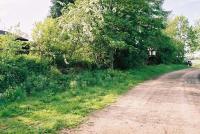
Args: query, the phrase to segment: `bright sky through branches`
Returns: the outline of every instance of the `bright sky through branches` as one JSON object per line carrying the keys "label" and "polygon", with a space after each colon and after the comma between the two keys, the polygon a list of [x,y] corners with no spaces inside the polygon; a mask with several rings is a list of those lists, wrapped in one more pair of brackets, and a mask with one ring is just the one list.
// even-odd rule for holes
{"label": "bright sky through branches", "polygon": [[[41,21],[47,16],[49,12],[49,8],[51,4],[50,0],[0,0],[0,29],[7,29],[12,26],[16,26],[19,22],[21,27],[20,27],[22,31],[27,33],[30,35],[32,29],[35,23],[36,22]],[[165,9],[173,11],[172,14],[177,15],[184,15],[188,17],[191,23],[192,23],[199,18],[200,18],[200,0],[166,0],[164,6]]]}

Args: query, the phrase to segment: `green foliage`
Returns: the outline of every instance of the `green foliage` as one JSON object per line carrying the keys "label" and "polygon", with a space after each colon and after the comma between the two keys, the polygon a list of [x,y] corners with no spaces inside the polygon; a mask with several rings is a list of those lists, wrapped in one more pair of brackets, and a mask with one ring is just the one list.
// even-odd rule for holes
{"label": "green foliage", "polygon": [[163,1],[154,1],[148,2],[144,0],[138,1],[127,0],[122,2],[121,0],[112,1],[110,0],[77,0],[74,4],[66,5],[66,8],[61,16],[55,20],[50,18],[37,25],[33,35],[34,41],[50,55],[50,54],[54,53],[54,58],[56,52],[63,55],[65,63],[76,60],[91,62],[96,64],[98,68],[107,67],[111,68],[121,66],[120,64],[126,68],[135,66],[139,63],[143,65],[146,61],[148,56],[148,48],[153,46],[156,41],[150,39],[157,37],[165,26],[167,12],[163,11],[162,6]]}
{"label": "green foliage", "polygon": [[43,22],[37,23],[35,29],[33,29],[32,36],[35,43],[33,47],[41,55],[45,55],[43,56],[49,55],[53,57],[53,55],[57,53],[62,50],[62,46],[60,46],[61,41],[59,39],[59,33],[60,31],[58,26],[56,20],[49,18]]}
{"label": "green foliage", "polygon": [[198,20],[194,26],[190,28],[190,36],[189,34],[191,41],[189,42],[191,42],[190,46],[193,52],[194,51],[198,51],[200,48],[200,19],[199,22]]}
{"label": "green foliage", "polygon": [[75,0],[51,0],[52,4],[50,12],[51,13],[51,17],[56,18],[61,16],[62,15],[62,11],[65,7],[66,9],[66,5],[67,7],[69,3],[74,3]]}
{"label": "green foliage", "polygon": [[18,41],[15,40],[15,36],[11,35],[12,34],[9,34],[5,35],[0,35],[0,45],[1,53],[3,53],[7,55],[13,55],[16,51],[21,49],[22,45],[22,43]]}
{"label": "green foliage", "polygon": [[166,64],[174,63],[178,64],[183,63],[184,55],[184,47],[181,42],[180,42],[176,40],[163,35],[163,37],[162,35],[160,39],[159,37],[157,41],[159,44],[159,41],[163,42],[163,45],[162,45],[157,48],[157,52],[158,50],[157,56],[159,63]]}
{"label": "green foliage", "polygon": [[179,63],[177,64],[183,63],[184,56],[185,52],[184,51],[184,47],[183,43],[173,38],[172,38],[164,32],[161,33],[155,37],[153,37],[150,39],[153,44],[151,48],[152,48],[156,51],[156,55],[155,56],[151,56],[149,60],[153,60],[152,63],[157,64],[162,64]]}
{"label": "green foliage", "polygon": [[142,65],[146,62],[148,54],[147,49],[156,43],[151,40],[152,37],[156,37],[160,34],[161,28],[163,30],[166,17],[166,12],[162,10],[161,5],[162,7],[162,2],[160,1],[149,2],[145,1],[135,1],[127,0],[122,2],[121,0],[118,0],[111,3],[107,2],[108,3],[104,5],[110,9],[104,14],[105,20],[105,24],[103,30],[103,36],[107,41],[110,48],[109,54],[112,56],[110,56],[111,66],[114,62],[114,67],[122,66],[125,67],[132,67],[138,65]]}
{"label": "green foliage", "polygon": [[23,70],[22,68],[16,67],[11,64],[0,63],[1,66],[0,71],[1,76],[0,83],[0,91],[1,93],[5,91],[5,89],[9,87],[10,86],[21,83],[25,80],[27,76],[27,72],[26,71],[28,70]]}
{"label": "green foliage", "polygon": [[[100,109],[111,103],[115,101],[118,96],[128,90],[132,87],[143,81],[167,72],[179,69],[186,68],[182,65],[160,65],[158,66],[150,66],[138,69],[134,69],[123,71],[107,69],[108,70],[101,70],[85,71],[78,73],[72,73],[65,75],[61,73],[56,68],[52,68],[47,74],[39,75],[29,75],[26,82],[21,86],[16,86],[14,92],[12,88],[7,89],[5,96],[9,98],[13,101],[15,99],[19,100],[12,103],[5,103],[0,105],[0,133],[54,133],[63,128],[71,128],[76,126],[82,122],[89,113],[95,110]],[[38,90],[34,94],[33,92],[31,97],[28,97],[21,100],[25,93],[22,91],[25,91],[24,87],[28,87],[31,90]],[[27,86],[28,82],[33,85],[29,87]]]}
{"label": "green foliage", "polygon": [[198,45],[197,37],[198,38],[197,32],[198,30],[194,27],[189,25],[189,23],[188,19],[184,16],[178,16],[168,22],[167,29],[166,27],[165,32],[168,36],[177,41],[180,42],[179,45],[181,42],[185,50],[185,53],[189,53],[193,52]]}
{"label": "green foliage", "polygon": [[[16,41],[16,37],[10,35],[0,36],[0,133],[55,133],[59,130],[65,127],[71,128],[77,125],[92,111],[102,108],[115,100],[117,96],[125,92],[131,87],[143,81],[166,72],[184,68],[186,67],[182,65],[167,65],[151,66],[145,67],[148,61],[149,55],[148,49],[153,49],[157,51],[155,58],[156,63],[170,64],[171,63],[181,63],[184,56],[184,44],[182,34],[189,38],[186,40],[189,45],[197,41],[196,33],[200,31],[197,26],[196,29],[188,27],[188,23],[186,18],[179,18],[173,22],[168,24],[166,31],[163,33],[166,23],[167,13],[162,8],[163,0],[150,1],[144,0],[52,0],[51,17],[47,18],[43,22],[37,23],[32,35],[34,43],[27,43]],[[19,53],[23,46],[30,46],[30,55],[23,55]],[[175,32],[180,21],[181,26],[178,32]],[[125,69],[129,68],[131,70],[114,70],[113,68]]]}
{"label": "green foliage", "polygon": [[188,19],[184,16],[176,16],[174,19],[170,20],[169,19],[168,25],[165,31],[166,31],[166,32],[170,37],[175,38],[175,39],[180,41],[184,43],[186,42],[187,37],[189,33],[189,23]]}
{"label": "green foliage", "polygon": [[[0,66],[0,100],[3,101],[7,101],[14,100],[19,94],[19,99],[21,95],[22,96],[25,96],[22,94],[30,94],[30,88],[26,88],[22,87],[25,85],[23,83],[27,82],[28,84],[28,78],[33,75],[41,75],[46,73],[49,69],[49,61],[45,60],[46,59],[41,60],[37,58],[29,56],[13,56],[1,55]],[[24,88],[23,89],[23,90],[20,89]],[[9,99],[12,98],[14,99]]]}

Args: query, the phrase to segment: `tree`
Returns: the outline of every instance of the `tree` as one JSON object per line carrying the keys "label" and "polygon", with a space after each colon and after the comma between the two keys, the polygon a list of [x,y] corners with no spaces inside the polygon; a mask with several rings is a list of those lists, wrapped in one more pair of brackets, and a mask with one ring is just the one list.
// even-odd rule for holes
{"label": "tree", "polygon": [[148,53],[147,51],[148,47],[152,47],[155,43],[156,40],[152,40],[160,34],[161,30],[165,27],[165,23],[167,12],[163,11],[162,6],[163,1],[148,1],[144,0],[136,1],[128,0],[124,1],[120,0],[115,0],[117,1],[112,1],[112,5],[109,0],[105,5],[108,9],[104,14],[104,25],[103,32],[104,36],[107,41],[110,48],[109,54],[113,54],[110,56],[114,61],[111,60],[111,65],[116,64],[113,66],[124,68],[141,64],[145,64],[147,59]]}
{"label": "tree", "polygon": [[197,21],[195,25],[192,27],[191,26],[190,34],[191,42],[192,42],[191,45],[192,43],[191,47],[192,51],[198,51],[200,48],[200,20],[198,21]]}
{"label": "tree", "polygon": [[54,54],[57,52],[55,51],[62,51],[60,50],[56,50],[56,48],[60,49],[59,34],[59,26],[58,28],[56,20],[49,18],[47,18],[44,22],[40,22],[36,24],[35,28],[34,28],[32,33],[32,37],[35,43],[34,49],[40,53],[40,55],[51,55],[51,53]]}
{"label": "tree", "polygon": [[188,39],[188,45],[190,49],[191,52],[193,52],[199,49],[200,44],[199,43],[200,40],[199,37],[200,34],[198,33],[200,32],[198,26],[190,26],[189,30]]}
{"label": "tree", "polygon": [[65,66],[69,63],[66,60],[66,55],[65,55],[67,50],[70,51],[69,45],[67,44],[65,39],[60,35],[61,30],[59,27],[57,20],[51,18],[47,18],[44,22],[37,23],[35,28],[33,30],[32,36],[34,43],[32,47],[36,53],[36,54],[40,55],[41,58],[45,58],[47,57],[51,59],[52,59],[53,63],[59,65]]}
{"label": "tree", "polygon": [[[86,60],[96,64],[99,68],[106,67],[114,68],[115,67],[126,68],[145,64],[148,57],[148,48],[158,48],[161,44],[157,43],[157,39],[161,34],[163,29],[165,28],[166,20],[168,13],[162,9],[163,0],[150,1],[142,0],[138,1],[128,0],[76,0],[74,4],[65,5],[62,15],[58,18],[52,19],[53,23],[45,22],[45,24],[41,24],[36,31],[36,40],[48,53],[54,51],[55,47],[59,48],[58,51],[65,55],[66,61],[75,60]],[[57,30],[54,32],[50,29]]]}
{"label": "tree", "polygon": [[190,27],[188,19],[184,16],[176,16],[178,17],[173,18],[175,19],[169,20],[167,27],[165,31],[166,34],[175,40],[178,40],[176,41],[181,42],[185,49],[185,53],[189,53],[191,52],[191,48],[190,45],[191,47],[193,42],[194,43],[193,35],[194,35],[192,27]]}
{"label": "tree", "polygon": [[[77,0],[74,5],[68,7],[68,8],[60,18],[60,23],[63,30],[67,33],[71,40],[71,44],[77,46],[77,44],[88,44],[92,51],[93,61],[100,67],[104,66],[113,68],[119,62],[121,62],[116,60],[122,57],[120,61],[125,61],[124,64],[128,63],[133,65],[144,63],[146,59],[147,55],[147,49],[151,44],[147,41],[151,38],[159,35],[161,31],[164,27],[167,14],[168,13],[162,10],[162,5],[163,1],[148,2],[144,0],[139,1],[125,0],[127,1],[117,0],[114,1],[110,0]],[[121,56],[124,55],[125,57]]]}
{"label": "tree", "polygon": [[75,0],[51,0],[52,2],[51,11],[50,9],[51,17],[56,18],[61,16],[62,15],[62,11],[64,7],[65,9],[69,3],[74,3]]}
{"label": "tree", "polygon": [[[71,20],[66,17],[71,17],[73,16],[68,15],[64,17],[64,14],[63,17],[58,20],[56,19],[48,18],[43,22],[38,23],[33,31],[32,36],[35,43],[34,49],[43,57],[49,56],[55,63],[66,66],[65,65],[69,64],[70,61],[75,60],[86,60],[87,56],[88,55],[90,51],[88,49],[87,45],[86,40],[90,40],[92,37],[89,36],[89,34],[83,34],[83,31],[88,29],[87,25],[84,28],[85,23],[82,25],[77,24],[76,21],[81,21],[76,19],[69,21]],[[64,23],[66,19],[67,23]],[[72,13],[73,15],[73,10]]]}
{"label": "tree", "polygon": [[189,33],[189,28],[190,28],[188,19],[184,16],[176,16],[176,17],[168,21],[167,27],[165,31],[167,34],[168,35],[173,38],[182,42],[185,44],[187,41]]}
{"label": "tree", "polygon": [[157,52],[157,63],[165,64],[174,63],[182,63],[184,58],[184,47],[180,41],[174,39],[163,33],[161,35],[157,37],[157,43],[159,44],[163,44],[161,45],[160,45],[156,48]]}

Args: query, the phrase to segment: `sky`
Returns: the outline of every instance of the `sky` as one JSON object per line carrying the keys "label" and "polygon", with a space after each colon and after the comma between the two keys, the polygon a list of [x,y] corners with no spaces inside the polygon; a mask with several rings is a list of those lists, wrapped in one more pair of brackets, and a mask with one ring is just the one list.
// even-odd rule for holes
{"label": "sky", "polygon": [[[0,29],[6,30],[18,24],[19,22],[21,31],[25,32],[29,35],[31,35],[31,31],[34,26],[35,23],[41,21],[45,19],[45,17],[49,15],[49,8],[51,4],[50,0],[0,0]],[[192,25],[199,17],[200,19],[200,0],[165,0],[164,6],[163,6],[166,10],[170,10],[174,16],[177,15],[183,15],[188,17]]]}
{"label": "sky", "polygon": [[186,16],[189,20],[192,25],[196,23],[195,22],[199,19],[200,19],[200,0],[165,0],[164,7],[163,5],[164,9],[168,10],[172,12],[171,14],[173,14],[170,16],[182,15]]}
{"label": "sky", "polygon": [[6,30],[11,28],[9,27],[17,26],[15,25],[20,24],[20,30],[28,34],[29,36],[31,33],[31,31],[35,24],[35,22],[41,21],[46,18],[45,17],[49,15],[49,8],[51,4],[50,0],[0,0],[0,29],[3,30],[1,29]]}

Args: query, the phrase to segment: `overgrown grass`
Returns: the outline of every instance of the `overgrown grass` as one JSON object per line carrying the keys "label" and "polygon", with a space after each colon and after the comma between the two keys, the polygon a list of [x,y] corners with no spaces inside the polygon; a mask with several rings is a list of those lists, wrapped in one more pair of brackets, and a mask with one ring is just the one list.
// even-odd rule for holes
{"label": "overgrown grass", "polygon": [[[100,109],[113,102],[114,102],[119,95],[124,93],[132,87],[146,80],[160,75],[172,71],[182,69],[187,67],[181,65],[161,65],[157,66],[152,66],[144,67],[139,69],[135,69],[123,71],[113,70],[105,70],[85,71],[81,73],[68,75],[63,75],[58,72],[54,71],[54,74],[45,78],[42,76],[35,76],[34,80],[39,78],[39,81],[47,81],[47,87],[43,84],[40,88],[51,88],[43,91],[33,93],[33,95],[17,101],[4,104],[0,106],[0,133],[5,134],[9,133],[22,134],[57,133],[60,129],[65,128],[71,128],[75,127],[83,121],[88,114],[95,110]],[[33,83],[32,88],[37,88],[33,86],[41,86]]]}

